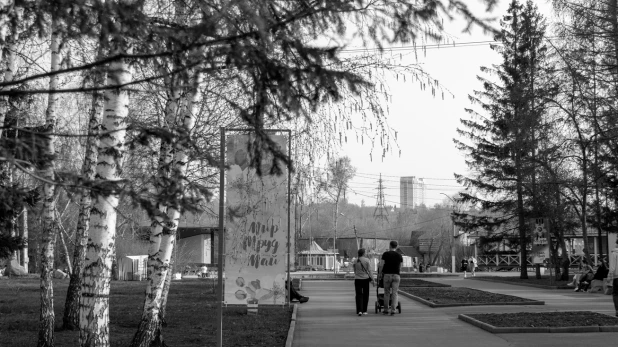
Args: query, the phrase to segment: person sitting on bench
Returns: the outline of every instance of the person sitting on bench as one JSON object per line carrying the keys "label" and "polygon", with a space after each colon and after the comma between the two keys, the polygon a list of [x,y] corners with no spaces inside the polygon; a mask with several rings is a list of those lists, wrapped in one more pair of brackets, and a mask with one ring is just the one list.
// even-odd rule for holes
{"label": "person sitting on bench", "polygon": [[567,284],[567,286],[571,286],[575,287],[575,291],[579,291],[579,282],[586,278],[587,274],[589,273],[593,273],[593,271],[592,266],[588,265],[586,259],[582,257],[579,264],[578,270],[574,276],[572,282]]}
{"label": "person sitting on bench", "polygon": [[[292,284],[290,291],[290,301],[298,300],[301,304],[307,302],[309,299],[309,297],[303,296],[299,294],[296,290]],[[287,281],[285,287],[288,288],[288,282],[290,281]]]}
{"label": "person sitting on bench", "polygon": [[590,284],[595,280],[599,280],[602,282],[608,276],[609,270],[604,261],[603,260],[601,264],[596,271],[593,276],[590,276],[590,272],[585,279],[580,280],[580,283],[578,287],[579,291],[586,291],[590,288]]}

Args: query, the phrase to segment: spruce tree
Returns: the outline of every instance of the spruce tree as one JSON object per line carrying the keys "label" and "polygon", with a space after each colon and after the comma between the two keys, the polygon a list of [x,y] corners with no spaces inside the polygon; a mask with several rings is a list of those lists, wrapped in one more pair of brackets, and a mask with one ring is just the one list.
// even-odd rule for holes
{"label": "spruce tree", "polygon": [[[481,68],[481,71],[498,79],[478,77],[484,87],[469,97],[472,104],[480,106],[482,112],[466,109],[471,118],[460,120],[464,127],[457,130],[462,140],[454,139],[457,148],[466,154],[470,175],[456,175],[457,180],[468,188],[467,192],[461,193],[459,199],[463,203],[470,203],[481,208],[481,214],[455,214],[460,224],[469,229],[483,228],[492,233],[499,231],[505,236],[510,235],[511,246],[520,248],[521,260],[521,278],[527,278],[527,226],[526,219],[539,212],[534,211],[535,179],[535,156],[539,147],[539,136],[535,134],[539,129],[544,111],[543,103],[544,95],[551,92],[545,83],[547,70],[545,66],[546,50],[543,40],[545,33],[545,22],[533,2],[529,1],[524,5],[515,0],[510,4],[506,15],[501,22],[501,32],[492,48],[501,55],[503,62],[490,68]],[[512,237],[512,229],[518,230],[518,239]]]}

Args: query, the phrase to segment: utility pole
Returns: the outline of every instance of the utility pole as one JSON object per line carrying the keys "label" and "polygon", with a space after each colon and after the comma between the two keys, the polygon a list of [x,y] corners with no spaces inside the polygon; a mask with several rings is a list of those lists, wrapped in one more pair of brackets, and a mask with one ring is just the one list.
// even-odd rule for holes
{"label": "utility pole", "polygon": [[[312,256],[312,232],[311,213],[310,213],[308,217],[309,219],[309,265],[311,269],[313,269]],[[313,201],[311,201],[310,206],[313,207]]]}
{"label": "utility pole", "polygon": [[357,250],[360,249],[359,238],[358,240],[357,231],[355,225],[353,225],[353,228],[355,236],[357,246]]}
{"label": "utility pole", "polygon": [[[454,219],[452,217],[453,227],[453,231],[451,247],[452,270],[452,274],[456,273],[456,256],[455,251],[456,247],[455,246],[457,234],[456,233],[456,226],[454,222]],[[446,196],[453,204],[452,209],[454,213],[455,210],[455,201],[449,196],[444,193],[439,193],[442,195]]]}

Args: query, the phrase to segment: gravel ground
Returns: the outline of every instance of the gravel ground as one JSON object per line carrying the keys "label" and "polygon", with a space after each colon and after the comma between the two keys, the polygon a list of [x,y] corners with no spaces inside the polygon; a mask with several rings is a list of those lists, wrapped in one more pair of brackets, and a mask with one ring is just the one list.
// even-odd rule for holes
{"label": "gravel ground", "polygon": [[537,312],[533,313],[529,312],[513,313],[467,314],[467,315],[478,320],[496,327],[563,327],[586,326],[618,326],[618,318],[594,312],[584,311],[578,311],[576,312]]}

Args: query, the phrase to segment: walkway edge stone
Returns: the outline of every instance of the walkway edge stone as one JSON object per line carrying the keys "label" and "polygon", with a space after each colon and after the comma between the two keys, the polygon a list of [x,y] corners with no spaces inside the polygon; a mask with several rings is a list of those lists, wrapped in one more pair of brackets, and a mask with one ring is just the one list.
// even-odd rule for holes
{"label": "walkway edge stone", "polygon": [[480,321],[465,314],[461,314],[457,317],[461,320],[494,334],[507,333],[576,333],[599,332],[618,332],[618,326],[583,326],[561,327],[496,327],[487,323]]}
{"label": "walkway edge stone", "polygon": [[298,304],[294,304],[293,309],[292,317],[290,322],[290,326],[288,331],[288,335],[287,335],[285,347],[292,347],[293,341],[294,332],[296,323]]}
{"label": "walkway edge stone", "polygon": [[544,289],[559,290],[574,289],[574,287],[562,286],[553,286],[537,284],[516,282],[504,281],[492,278],[486,278],[482,277],[467,277],[463,279],[470,280],[477,280],[489,282],[506,284],[538,288]]}
{"label": "walkway edge stone", "polygon": [[464,303],[442,304],[437,304],[419,297],[403,291],[398,290],[398,294],[411,299],[422,303],[433,308],[453,307],[466,306],[516,306],[523,305],[521,306],[530,305],[545,305],[545,301],[539,301],[535,300],[515,302],[505,302],[483,303]]}

